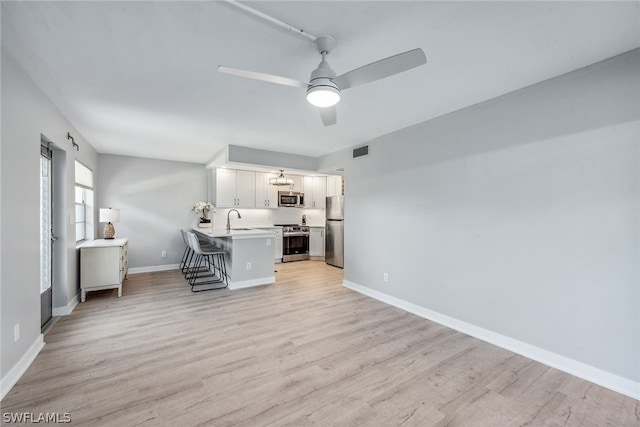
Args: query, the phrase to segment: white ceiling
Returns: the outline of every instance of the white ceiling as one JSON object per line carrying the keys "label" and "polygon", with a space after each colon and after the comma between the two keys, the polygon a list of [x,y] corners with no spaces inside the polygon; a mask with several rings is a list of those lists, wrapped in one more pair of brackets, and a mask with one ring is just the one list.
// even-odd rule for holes
{"label": "white ceiling", "polygon": [[407,1],[245,2],[250,6],[315,35],[329,34],[339,42],[327,59],[338,75],[374,61],[418,47],[426,52],[428,64],[389,78],[345,91],[338,106],[338,125],[324,127],[315,108],[306,102],[304,90],[226,75],[216,72],[219,64],[305,80],[321,59],[309,39],[270,24],[223,2],[115,2],[80,1],[2,2],[2,44],[98,152],[204,163],[228,144],[313,156],[319,156],[424,121],[582,67],[640,46],[640,2],[431,2]]}

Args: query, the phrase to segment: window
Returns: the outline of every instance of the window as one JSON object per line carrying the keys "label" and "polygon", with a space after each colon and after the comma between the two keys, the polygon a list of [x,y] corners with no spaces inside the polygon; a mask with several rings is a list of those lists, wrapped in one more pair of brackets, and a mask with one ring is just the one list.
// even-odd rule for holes
{"label": "window", "polygon": [[94,215],[93,186],[93,172],[81,163],[75,160],[75,215],[76,243],[88,239],[93,239],[94,233],[93,221]]}

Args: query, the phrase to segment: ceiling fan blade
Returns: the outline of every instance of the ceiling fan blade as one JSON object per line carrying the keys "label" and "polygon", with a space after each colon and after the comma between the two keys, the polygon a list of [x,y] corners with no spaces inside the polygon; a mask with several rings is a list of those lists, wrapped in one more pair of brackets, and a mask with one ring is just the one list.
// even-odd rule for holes
{"label": "ceiling fan blade", "polygon": [[335,83],[343,90],[387,77],[417,67],[426,63],[426,57],[422,49],[419,48],[377,61],[348,72],[331,80]]}
{"label": "ceiling fan blade", "polygon": [[219,72],[232,75],[264,81],[277,84],[284,85],[306,89],[308,88],[308,83],[306,83],[283,77],[268,74],[250,71],[228,67],[220,65],[218,69]]}
{"label": "ceiling fan blade", "polygon": [[324,125],[327,126],[335,125],[337,122],[337,115],[336,106],[318,108]]}

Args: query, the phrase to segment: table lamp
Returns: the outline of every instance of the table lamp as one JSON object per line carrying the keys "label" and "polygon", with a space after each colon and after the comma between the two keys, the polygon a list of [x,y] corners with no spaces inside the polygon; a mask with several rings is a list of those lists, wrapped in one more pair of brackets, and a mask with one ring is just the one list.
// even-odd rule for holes
{"label": "table lamp", "polygon": [[104,208],[99,209],[99,222],[107,222],[104,229],[104,239],[114,239],[115,229],[112,222],[119,222],[120,218],[120,209]]}

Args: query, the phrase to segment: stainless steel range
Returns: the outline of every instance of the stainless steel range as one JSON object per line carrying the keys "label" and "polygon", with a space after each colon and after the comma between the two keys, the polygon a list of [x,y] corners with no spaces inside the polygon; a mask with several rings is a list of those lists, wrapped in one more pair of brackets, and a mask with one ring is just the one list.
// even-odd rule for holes
{"label": "stainless steel range", "polygon": [[276,224],[276,226],[283,226],[283,262],[305,260],[309,259],[309,227],[307,226],[295,224]]}

